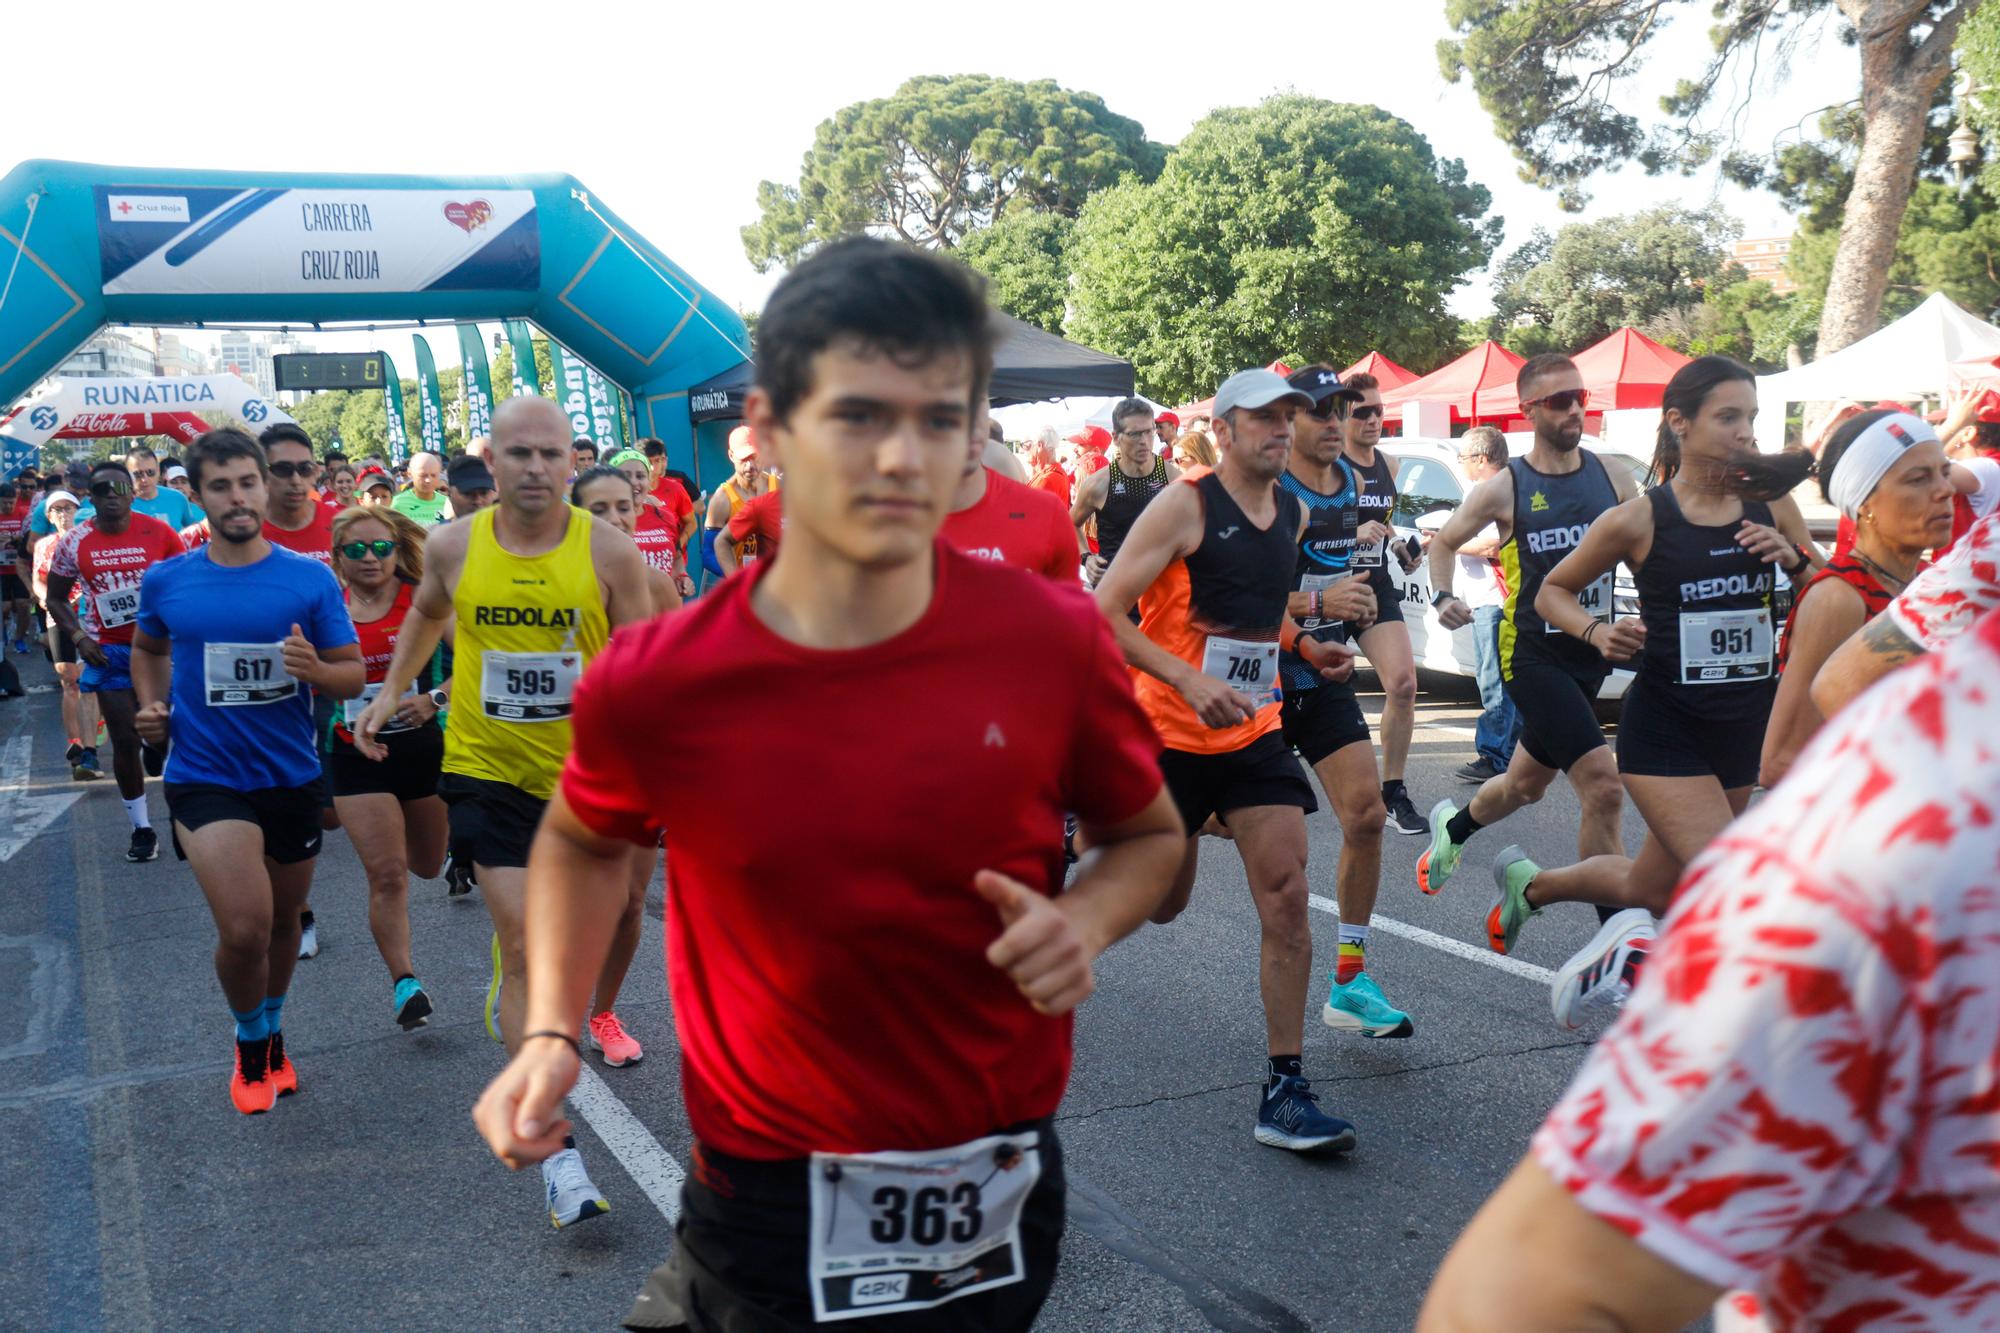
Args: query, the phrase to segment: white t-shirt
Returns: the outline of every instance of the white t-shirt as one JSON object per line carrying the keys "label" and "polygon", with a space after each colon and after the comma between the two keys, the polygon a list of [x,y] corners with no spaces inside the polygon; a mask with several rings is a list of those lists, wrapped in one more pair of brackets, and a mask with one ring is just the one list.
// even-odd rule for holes
{"label": "white t-shirt", "polygon": [[[1456,592],[1469,607],[1476,609],[1500,606],[1505,602],[1495,562],[1486,558],[1461,555],[1457,556]],[[1497,526],[1490,523],[1477,534],[1476,541],[1497,541]]]}
{"label": "white t-shirt", "polygon": [[1994,1329],[2000,1277],[2000,817],[2000,693],[2000,619],[1893,677],[1830,721],[1771,795],[1731,827],[1689,869],[1633,997],[1534,1138],[1535,1159],[1586,1208],[1673,1266],[1717,1286],[1755,1291],[1775,1328]]}

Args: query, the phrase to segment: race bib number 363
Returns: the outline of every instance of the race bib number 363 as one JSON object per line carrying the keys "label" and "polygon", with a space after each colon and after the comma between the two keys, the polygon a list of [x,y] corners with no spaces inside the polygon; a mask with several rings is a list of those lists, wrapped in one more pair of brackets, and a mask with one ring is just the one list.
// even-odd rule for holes
{"label": "race bib number 363", "polygon": [[816,1322],[831,1322],[929,1308],[978,1292],[1021,1282],[1025,1275],[1019,1225],[1026,1201],[1042,1170],[1036,1133],[990,1136],[953,1147],[926,1152],[889,1152],[857,1155],[813,1154],[810,1166],[811,1237],[808,1264]]}

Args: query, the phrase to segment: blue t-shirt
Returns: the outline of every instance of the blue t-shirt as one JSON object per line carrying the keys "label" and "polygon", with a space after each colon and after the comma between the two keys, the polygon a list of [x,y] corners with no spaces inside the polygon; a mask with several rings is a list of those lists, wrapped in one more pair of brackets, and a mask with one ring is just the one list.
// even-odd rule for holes
{"label": "blue t-shirt", "polygon": [[172,746],[164,774],[167,782],[219,784],[241,790],[303,786],[318,779],[311,690],[284,673],[278,647],[295,623],[322,652],[356,643],[357,634],[331,571],[317,560],[274,546],[266,558],[245,568],[215,565],[206,547],[147,568],[141,586],[138,626],[148,637],[172,641]]}

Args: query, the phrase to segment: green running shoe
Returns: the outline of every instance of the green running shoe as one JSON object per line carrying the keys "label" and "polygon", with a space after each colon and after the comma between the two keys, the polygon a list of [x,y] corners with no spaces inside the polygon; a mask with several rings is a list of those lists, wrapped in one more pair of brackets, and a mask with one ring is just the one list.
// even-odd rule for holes
{"label": "green running shoe", "polygon": [[1431,844],[1419,857],[1416,864],[1416,875],[1419,889],[1424,893],[1434,895],[1439,893],[1455,871],[1462,853],[1462,845],[1452,842],[1446,826],[1459,810],[1449,799],[1440,799],[1430,811]]}
{"label": "green running shoe", "polygon": [[1364,970],[1344,986],[1336,982],[1331,985],[1329,998],[1322,1010],[1322,1020],[1326,1026],[1345,1031],[1353,1031],[1370,1038],[1400,1038],[1413,1034],[1413,1025],[1408,1015],[1390,1005],[1374,980]]}
{"label": "green running shoe", "polygon": [[1531,917],[1540,915],[1540,910],[1531,906],[1525,896],[1527,888],[1540,869],[1518,845],[1509,845],[1498,854],[1492,867],[1496,888],[1494,905],[1487,917],[1488,944],[1496,952],[1505,956],[1511,953],[1523,925]]}
{"label": "green running shoe", "polygon": [[503,983],[502,956],[500,943],[496,933],[492,935],[491,950],[491,978],[486,998],[484,1012],[485,1025],[491,1039],[497,1043],[504,1040],[500,1027],[499,1018]]}

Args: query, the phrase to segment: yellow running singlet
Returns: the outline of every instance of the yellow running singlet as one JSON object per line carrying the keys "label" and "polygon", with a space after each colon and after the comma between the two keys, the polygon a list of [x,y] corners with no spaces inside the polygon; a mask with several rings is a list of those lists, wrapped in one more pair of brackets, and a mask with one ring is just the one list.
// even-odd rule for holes
{"label": "yellow running singlet", "polygon": [[591,517],[583,510],[571,508],[562,542],[549,553],[530,557],[504,550],[494,532],[495,507],[472,514],[470,540],[454,598],[456,617],[453,700],[447,727],[444,772],[513,785],[545,801],[552,796],[571,743],[571,694],[586,665],[608,642],[609,624],[591,558]]}

